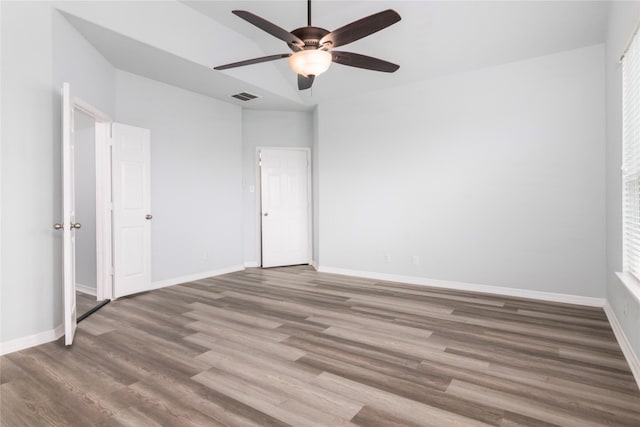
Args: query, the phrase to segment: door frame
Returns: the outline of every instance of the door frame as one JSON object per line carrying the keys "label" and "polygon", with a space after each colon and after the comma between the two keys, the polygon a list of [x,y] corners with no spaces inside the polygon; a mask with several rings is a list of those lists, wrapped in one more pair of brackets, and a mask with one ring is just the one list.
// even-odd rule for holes
{"label": "door frame", "polygon": [[111,166],[111,151],[112,141],[111,129],[113,121],[109,116],[78,97],[73,97],[72,102],[72,110],[81,112],[93,118],[95,122],[95,149],[96,183],[96,265],[97,269],[96,296],[97,301],[112,299],[113,293],[112,242],[112,211]]}
{"label": "door frame", "polygon": [[312,253],[313,245],[313,221],[312,190],[311,151],[311,147],[283,147],[257,146],[255,154],[256,176],[256,201],[256,239],[258,259],[258,267],[262,267],[262,203],[261,198],[262,194],[261,177],[261,150],[272,150],[301,151],[306,152],[307,162],[307,201],[308,207],[307,211],[308,221],[308,243],[309,265],[311,265],[313,257]]}

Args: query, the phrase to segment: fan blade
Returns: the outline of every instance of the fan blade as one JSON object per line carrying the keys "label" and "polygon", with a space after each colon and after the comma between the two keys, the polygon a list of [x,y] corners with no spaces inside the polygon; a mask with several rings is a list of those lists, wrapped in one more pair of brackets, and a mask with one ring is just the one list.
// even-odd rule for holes
{"label": "fan blade", "polygon": [[371,70],[391,73],[399,69],[399,65],[388,62],[383,60],[368,56],[349,52],[331,51],[333,62],[349,66]]}
{"label": "fan blade", "polygon": [[298,75],[298,86],[299,90],[303,90],[311,88],[312,85],[314,81],[315,76],[311,75],[307,76],[309,77],[299,74]]}
{"label": "fan blade", "polygon": [[318,45],[322,46],[324,43],[331,42],[331,48],[333,48],[351,43],[362,38],[381,30],[401,20],[400,15],[392,9],[388,9],[353,22],[333,31],[321,38]]}
{"label": "fan blade", "polygon": [[223,70],[243,66],[265,62],[271,61],[289,57],[293,54],[288,54],[281,54],[273,55],[257,58],[241,61],[220,66],[214,67],[215,70]]}
{"label": "fan blade", "polygon": [[239,10],[233,10],[232,13],[236,15],[268,33],[290,45],[301,47],[304,46],[304,42],[300,38],[278,26],[262,18],[247,11]]}

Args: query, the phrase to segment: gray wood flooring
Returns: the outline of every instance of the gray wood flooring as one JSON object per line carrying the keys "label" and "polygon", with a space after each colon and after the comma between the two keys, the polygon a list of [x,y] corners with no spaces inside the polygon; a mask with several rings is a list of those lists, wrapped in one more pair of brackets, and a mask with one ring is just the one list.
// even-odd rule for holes
{"label": "gray wood flooring", "polygon": [[96,297],[82,292],[76,291],[76,311],[78,316],[82,315],[94,307],[98,304]]}
{"label": "gray wood flooring", "polygon": [[58,341],[1,357],[0,422],[4,426],[314,426],[640,426],[640,393],[602,309],[367,280],[318,273],[307,266],[264,270],[253,269],[158,290],[115,301],[80,323],[74,346],[66,348]]}

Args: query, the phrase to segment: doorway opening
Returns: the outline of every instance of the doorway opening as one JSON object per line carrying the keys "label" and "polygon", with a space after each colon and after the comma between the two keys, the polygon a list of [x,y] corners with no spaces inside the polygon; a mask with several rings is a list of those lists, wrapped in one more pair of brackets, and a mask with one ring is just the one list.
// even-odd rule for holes
{"label": "doorway opening", "polygon": [[[63,313],[65,345],[72,345],[78,321],[82,320],[113,298],[147,290],[151,287],[150,241],[151,221],[150,204],[150,130],[115,123],[106,115],[78,98],[73,97],[70,84],[64,81],[62,90],[62,221],[52,227],[62,232],[63,268]],[[95,301],[104,301],[78,317],[78,298],[76,288],[91,293],[95,276]],[[76,257],[76,239],[80,233],[83,219],[78,217],[76,210],[76,196],[83,199],[79,203],[84,206],[83,214],[89,225],[89,232],[81,239],[84,251]],[[81,273],[80,279],[88,282],[79,284],[76,280],[76,266],[81,263],[86,272]],[[75,153],[75,136],[78,132],[78,144],[84,145]],[[75,179],[76,165],[81,170],[79,180]],[[89,180],[86,186],[80,179]],[[91,183],[92,175],[96,180]]]}
{"label": "doorway opening", "polygon": [[78,323],[109,302],[112,297],[111,255],[112,251],[111,222],[111,167],[110,136],[111,120],[108,116],[76,97],[73,101],[72,121],[73,143],[73,178],[74,208],[73,215],[77,220],[73,236],[75,248],[74,255],[76,311]]}

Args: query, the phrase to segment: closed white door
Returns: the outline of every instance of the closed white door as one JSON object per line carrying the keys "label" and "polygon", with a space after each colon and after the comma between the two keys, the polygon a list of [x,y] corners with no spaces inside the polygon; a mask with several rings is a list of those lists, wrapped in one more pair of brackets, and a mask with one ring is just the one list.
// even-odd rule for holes
{"label": "closed white door", "polygon": [[74,162],[73,115],[73,108],[71,90],[69,83],[63,83],[62,94],[62,159],[63,203],[62,222],[53,225],[55,229],[63,232],[63,276],[65,345],[71,345],[73,340],[77,325],[76,312],[75,257],[75,231],[80,225],[76,223],[75,215]]}
{"label": "closed white door", "polygon": [[150,130],[122,124],[113,123],[113,158],[112,162],[113,196],[114,296],[116,298],[151,289],[151,226],[150,197]]}
{"label": "closed white door", "polygon": [[303,264],[308,264],[310,260],[310,205],[309,150],[296,149],[260,149],[261,187],[262,261],[262,267],[270,267]]}

